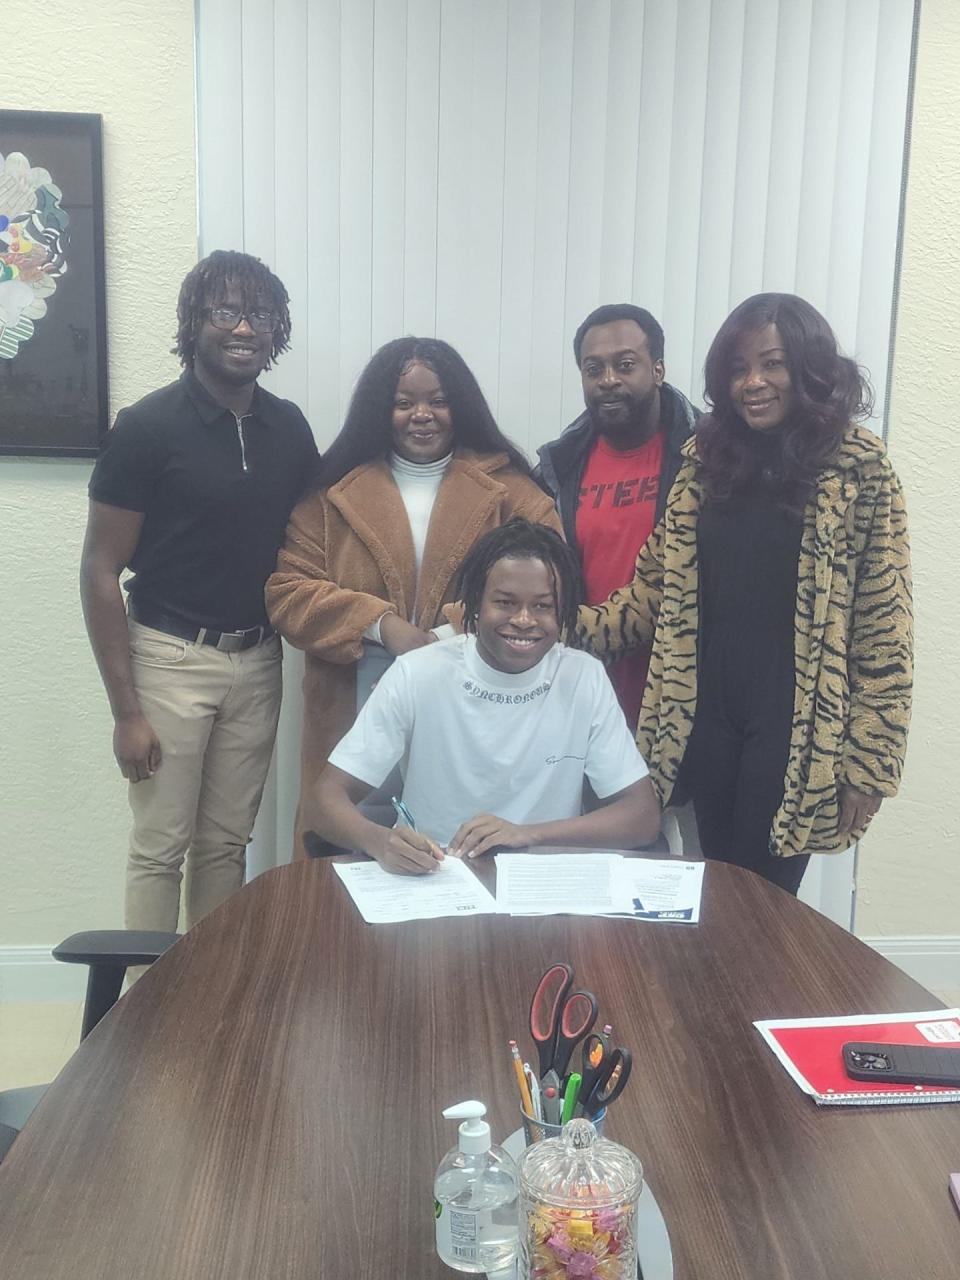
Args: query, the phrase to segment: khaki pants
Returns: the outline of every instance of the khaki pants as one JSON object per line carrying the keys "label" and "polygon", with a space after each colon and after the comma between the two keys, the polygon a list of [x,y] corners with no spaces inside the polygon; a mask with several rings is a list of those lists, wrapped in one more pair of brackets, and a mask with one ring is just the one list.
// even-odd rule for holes
{"label": "khaki pants", "polygon": [[243,885],[245,855],[270,764],[281,700],[281,649],[279,636],[242,652],[230,653],[179,639],[128,619],[134,680],[141,708],[160,741],[163,761],[155,776],[128,786],[133,819],[127,874],[125,914],[127,928],[172,931],[177,930],[183,864],[186,859],[185,914],[188,928]]}

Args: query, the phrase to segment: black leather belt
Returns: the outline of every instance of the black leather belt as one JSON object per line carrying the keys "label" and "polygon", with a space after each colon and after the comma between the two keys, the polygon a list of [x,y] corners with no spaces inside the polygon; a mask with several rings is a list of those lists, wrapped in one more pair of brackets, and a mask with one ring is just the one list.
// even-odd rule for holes
{"label": "black leather belt", "polygon": [[130,598],[128,602],[128,614],[135,622],[191,642],[212,646],[223,652],[239,652],[256,646],[275,635],[275,629],[270,625],[235,631],[221,631],[200,627],[176,615]]}

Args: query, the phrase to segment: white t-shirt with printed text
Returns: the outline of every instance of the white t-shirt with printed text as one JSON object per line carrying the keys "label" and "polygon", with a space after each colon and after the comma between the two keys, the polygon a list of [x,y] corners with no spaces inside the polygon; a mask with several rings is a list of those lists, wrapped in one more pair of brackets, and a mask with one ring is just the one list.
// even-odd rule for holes
{"label": "white t-shirt with printed text", "polygon": [[478,654],[475,637],[461,635],[401,655],[380,679],[353,726],[329,756],[331,764],[376,788],[399,762],[404,775],[403,798],[418,828],[446,846],[462,822],[485,811],[519,824],[561,820],[581,814],[583,781],[586,776],[600,799],[612,796],[648,774],[602,664],[591,655],[557,644],[529,671],[513,676],[490,667]]}

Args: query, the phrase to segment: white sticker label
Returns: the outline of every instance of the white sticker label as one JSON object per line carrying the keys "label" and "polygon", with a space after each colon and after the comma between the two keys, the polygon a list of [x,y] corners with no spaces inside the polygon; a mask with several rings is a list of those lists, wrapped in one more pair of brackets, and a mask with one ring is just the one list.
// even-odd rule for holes
{"label": "white sticker label", "polygon": [[437,1215],[436,1230],[437,1249],[441,1257],[448,1261],[454,1259],[466,1262],[479,1262],[479,1244],[481,1233],[491,1217],[489,1211],[473,1211],[453,1208],[444,1204]]}
{"label": "white sticker label", "polygon": [[960,1022],[954,1020],[917,1024],[917,1029],[928,1042],[960,1042]]}

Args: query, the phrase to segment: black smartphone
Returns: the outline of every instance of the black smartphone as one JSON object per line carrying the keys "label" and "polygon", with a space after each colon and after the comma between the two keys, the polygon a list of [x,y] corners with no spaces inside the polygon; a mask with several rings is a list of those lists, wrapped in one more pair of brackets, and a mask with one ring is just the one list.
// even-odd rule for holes
{"label": "black smartphone", "polygon": [[856,1042],[844,1044],[841,1050],[847,1075],[856,1080],[955,1087],[960,1088],[960,1044],[953,1048],[930,1045],[919,1046]]}

